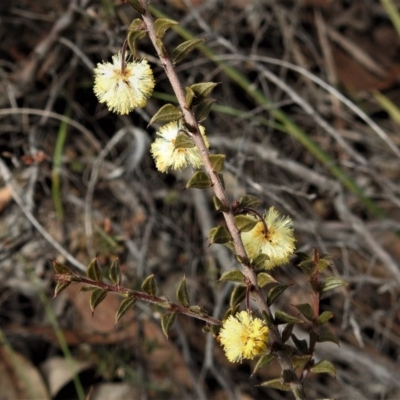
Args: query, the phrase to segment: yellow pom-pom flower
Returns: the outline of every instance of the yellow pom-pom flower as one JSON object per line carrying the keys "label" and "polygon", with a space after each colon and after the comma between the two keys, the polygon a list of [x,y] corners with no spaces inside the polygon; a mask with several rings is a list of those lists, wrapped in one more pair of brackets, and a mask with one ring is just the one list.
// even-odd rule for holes
{"label": "yellow pom-pom flower", "polygon": [[[169,167],[175,170],[184,169],[188,164],[197,169],[201,167],[203,163],[198,149],[193,145],[193,147],[186,146],[182,147],[176,147],[176,140],[179,133],[188,132],[180,120],[169,123],[161,127],[157,133],[158,136],[151,146],[151,153],[155,161],[157,169],[161,172],[168,172]],[[209,143],[206,137],[204,127],[200,125],[199,128],[207,147],[209,147]]]}
{"label": "yellow pom-pom flower", "polygon": [[251,231],[241,233],[242,241],[250,259],[255,259],[261,253],[265,254],[270,258],[265,263],[265,268],[270,269],[288,262],[295,249],[295,239],[293,235],[293,223],[290,217],[281,217],[278,211],[272,206],[264,216],[265,225],[260,220]]}
{"label": "yellow pom-pom flower", "polygon": [[223,323],[219,336],[220,341],[224,349],[226,356],[230,362],[240,362],[244,359],[252,359],[261,353],[266,351],[267,347],[269,330],[264,321],[258,318],[253,318],[250,312],[242,311],[237,314],[229,316]]}
{"label": "yellow pom-pom flower", "polygon": [[99,63],[94,71],[95,76],[94,91],[100,103],[105,103],[110,111],[120,114],[127,114],[137,107],[144,107],[152,93],[155,83],[152,71],[148,63],[145,59],[138,61],[131,62],[123,61],[121,53],[112,57],[112,63],[108,62]]}

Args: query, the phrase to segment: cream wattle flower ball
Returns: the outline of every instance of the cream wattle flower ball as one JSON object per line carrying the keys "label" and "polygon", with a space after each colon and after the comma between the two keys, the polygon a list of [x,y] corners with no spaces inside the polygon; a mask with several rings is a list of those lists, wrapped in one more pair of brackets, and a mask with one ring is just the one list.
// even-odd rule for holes
{"label": "cream wattle flower ball", "polygon": [[[151,146],[151,153],[155,161],[157,169],[161,172],[168,172],[168,169],[179,170],[184,168],[190,165],[194,168],[199,169],[203,164],[202,159],[196,145],[190,143],[190,134],[187,129],[183,124],[181,120],[177,120],[169,123],[161,127],[157,133],[157,137]],[[187,135],[187,140],[184,146],[180,146],[177,142],[178,135],[183,135]],[[207,147],[209,147],[209,143],[205,134],[205,130],[203,126],[199,125],[200,132],[204,140]]]}
{"label": "cream wattle flower ball", "polygon": [[241,232],[242,241],[250,259],[254,259],[261,253],[266,254],[269,258],[265,263],[265,268],[270,269],[288,262],[295,249],[295,239],[293,233],[293,223],[289,216],[282,217],[274,207],[271,207],[264,216],[264,222],[260,221],[255,225],[253,229],[247,232]]}
{"label": "cream wattle flower ball", "polygon": [[149,97],[151,96],[155,83],[152,71],[146,59],[130,62],[122,59],[122,53],[112,56],[112,63],[108,62],[99,63],[94,70],[94,91],[100,103],[105,103],[110,111],[123,115],[127,114],[137,107],[143,108],[146,104]]}
{"label": "cream wattle flower ball", "polygon": [[227,357],[230,362],[240,362],[244,359],[252,359],[261,353],[266,351],[268,342],[269,330],[264,321],[259,318],[255,318],[247,311],[241,311],[235,315],[231,315],[224,321],[219,334],[219,339]]}

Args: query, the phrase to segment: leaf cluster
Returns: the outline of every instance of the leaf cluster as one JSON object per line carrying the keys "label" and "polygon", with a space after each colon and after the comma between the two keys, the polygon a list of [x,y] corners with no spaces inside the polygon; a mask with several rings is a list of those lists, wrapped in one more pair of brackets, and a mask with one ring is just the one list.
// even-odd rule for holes
{"label": "leaf cluster", "polygon": [[[305,377],[305,370],[314,373],[328,373],[334,377],[336,373],[335,368],[331,362],[324,360],[316,362],[314,358],[314,353],[317,343],[331,342],[339,346],[339,341],[336,335],[323,327],[333,316],[331,311],[319,311],[319,302],[323,294],[347,283],[337,278],[329,277],[320,280],[320,273],[326,270],[330,263],[329,256],[321,255],[314,249],[312,256],[300,254],[301,261],[299,266],[308,278],[312,292],[313,303],[305,303],[294,305],[299,314],[293,315],[281,310],[276,310],[272,319],[265,313],[264,317],[271,329],[275,326],[284,325],[280,335],[281,343],[271,343],[271,351],[261,355],[253,370],[253,374],[261,368],[266,367],[273,363],[277,355],[277,351],[282,351],[290,358],[294,372],[298,370]],[[225,317],[237,312],[241,304],[249,293],[245,275],[240,271],[235,269],[224,273],[219,280],[235,283],[230,299],[230,307]],[[263,271],[257,271],[257,282],[260,287],[269,287],[266,298],[269,306],[273,305],[276,301],[290,286],[282,284],[269,274]],[[289,371],[283,370],[281,376],[262,383],[262,386],[283,390],[292,390],[291,384],[294,378]],[[308,340],[301,338],[293,332],[296,325],[300,325],[308,330]],[[293,344],[288,344],[290,339]]]}

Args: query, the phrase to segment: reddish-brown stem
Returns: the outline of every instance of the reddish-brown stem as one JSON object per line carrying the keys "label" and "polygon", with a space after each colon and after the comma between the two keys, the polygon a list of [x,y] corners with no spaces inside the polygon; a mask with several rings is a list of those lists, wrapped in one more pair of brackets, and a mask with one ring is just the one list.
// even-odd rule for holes
{"label": "reddish-brown stem", "polygon": [[202,312],[201,313],[197,313],[188,308],[176,303],[171,302],[165,299],[145,293],[145,292],[129,289],[123,286],[114,284],[110,284],[100,281],[96,281],[72,272],[64,275],[60,274],[55,275],[56,282],[75,282],[84,284],[102,289],[108,292],[111,292],[126,296],[132,296],[142,301],[157,305],[168,310],[168,311],[182,314],[201,320],[211,325],[220,326],[222,322]]}

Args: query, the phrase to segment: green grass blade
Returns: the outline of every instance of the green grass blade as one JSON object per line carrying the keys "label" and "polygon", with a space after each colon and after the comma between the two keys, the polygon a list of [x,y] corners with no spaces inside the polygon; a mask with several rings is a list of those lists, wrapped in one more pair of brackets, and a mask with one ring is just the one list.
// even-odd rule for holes
{"label": "green grass blade", "polygon": [[400,12],[392,0],[381,0],[382,5],[391,21],[399,36],[400,38]]}
{"label": "green grass blade", "polygon": [[373,92],[375,99],[380,105],[389,115],[391,118],[396,124],[400,125],[400,108],[395,104],[386,96],[379,92]]}
{"label": "green grass blade", "polygon": [[[67,137],[68,125],[66,121],[62,119],[58,132],[57,139],[54,151],[53,158],[52,181],[52,197],[57,217],[61,222],[64,216],[61,195],[61,176],[62,156],[64,149],[65,142]],[[66,118],[69,117],[71,110],[69,105],[68,105],[64,114]]]}

